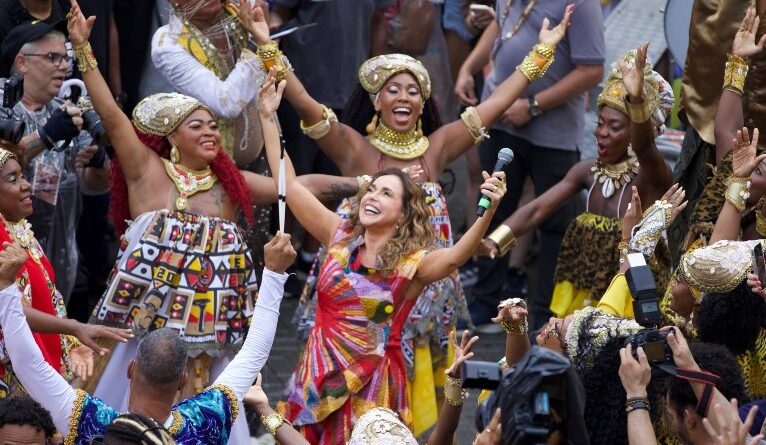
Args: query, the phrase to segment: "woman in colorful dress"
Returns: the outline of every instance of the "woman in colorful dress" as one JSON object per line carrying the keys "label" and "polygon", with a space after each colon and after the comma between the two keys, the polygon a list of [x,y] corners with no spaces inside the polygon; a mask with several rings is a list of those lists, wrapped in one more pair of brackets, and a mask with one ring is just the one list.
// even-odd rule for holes
{"label": "woman in colorful dress", "polygon": [[[316,323],[310,334],[306,348],[286,389],[286,401],[280,405],[281,412],[314,444],[346,444],[355,420],[372,407],[381,406],[397,411],[408,427],[412,428],[412,414],[401,342],[404,325],[422,289],[430,283],[444,278],[468,260],[487,228],[498,202],[505,193],[504,173],[496,172],[491,176],[485,172],[481,191],[492,202],[486,212],[453,247],[433,249],[433,236],[422,188],[398,168],[387,169],[374,175],[355,199],[350,218],[346,219],[327,209],[297,181],[289,156],[285,155],[286,199],[291,211],[310,234],[328,247],[328,255],[319,274]],[[275,92],[275,78],[271,74],[261,91],[260,110],[267,154],[272,171],[279,171],[280,144],[275,115],[285,84],[283,80]]]}
{"label": "woman in colorful dress", "polygon": [[[17,282],[24,298],[25,315],[34,333],[34,337],[46,361],[69,381],[76,384],[89,378],[93,368],[93,351],[103,354],[108,351],[96,343],[94,339],[103,337],[124,341],[131,336],[129,330],[110,328],[102,326],[86,325],[67,317],[63,299],[55,285],[55,278],[51,264],[34,236],[30,224],[25,220],[32,214],[31,185],[23,176],[21,167],[16,156],[0,147],[0,250],[4,250],[3,243],[14,243],[26,251],[29,258],[17,276]],[[0,338],[0,398],[25,391],[14,374],[12,364],[6,354]]]}
{"label": "woman in colorful dress", "polygon": [[[673,93],[669,84],[657,73],[651,70],[651,65],[646,58],[648,43],[625,54],[613,68],[598,99],[599,119],[595,132],[598,144],[598,158],[581,161],[572,168],[563,180],[543,194],[517,210],[483,242],[482,252],[491,256],[507,252],[516,243],[516,237],[533,230],[569,198],[584,189],[588,189],[587,209],[572,222],[563,239],[555,273],[555,284],[550,309],[556,316],[562,317],[586,306],[594,305],[606,290],[619,265],[621,239],[621,219],[631,199],[631,185],[638,188],[642,202],[654,202],[671,186],[671,171],[653,141],[664,128],[664,121],[673,106]],[[670,261],[666,245],[660,244],[650,262],[658,287],[663,288],[667,283]],[[533,320],[534,326],[541,326],[547,320]]]}

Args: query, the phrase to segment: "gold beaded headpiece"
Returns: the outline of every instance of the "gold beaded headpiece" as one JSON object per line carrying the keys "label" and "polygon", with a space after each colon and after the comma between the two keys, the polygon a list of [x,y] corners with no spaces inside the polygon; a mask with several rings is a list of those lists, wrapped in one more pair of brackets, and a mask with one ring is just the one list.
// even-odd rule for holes
{"label": "gold beaded headpiece", "polygon": [[732,291],[744,280],[752,265],[752,251],[754,247],[761,240],[741,241],[734,241],[722,240],[711,245],[693,250],[684,255],[679,266],[681,275],[690,286],[703,293],[723,293]]}
{"label": "gold beaded headpiece", "polygon": [[419,443],[415,439],[412,432],[407,428],[396,413],[388,408],[380,407],[376,407],[371,409],[359,418],[354,427],[347,445],[416,445]]}
{"label": "gold beaded headpiece", "polygon": [[139,102],[133,110],[133,122],[138,129],[146,133],[164,137],[172,132],[192,113],[198,109],[204,109],[213,114],[208,108],[196,99],[179,93],[159,93],[147,97]]}
{"label": "gold beaded headpiece", "polygon": [[[652,120],[658,130],[658,134],[663,133],[665,120],[672,110],[674,105],[674,98],[672,88],[668,82],[658,73],[651,69],[652,63],[647,59],[644,71],[644,93]],[[622,79],[622,75],[619,65],[620,61],[626,61],[630,68],[635,64],[636,50],[634,49],[627,52],[617,61],[613,63],[603,89],[597,100],[599,110],[602,106],[609,106],[623,113],[628,115],[625,103],[625,99],[628,93]]]}
{"label": "gold beaded headpiece", "polygon": [[593,307],[587,307],[577,311],[573,315],[573,319],[565,335],[566,354],[577,370],[580,372],[590,367],[598,354],[606,344],[617,338],[627,338],[643,328],[633,319],[622,318],[611,315]]}
{"label": "gold beaded headpiece", "polygon": [[0,148],[0,169],[3,169],[2,168],[6,162],[10,159],[17,159],[17,157],[11,152],[2,148]]}
{"label": "gold beaded headpiece", "polygon": [[414,76],[421,90],[421,94],[424,100],[429,99],[431,94],[431,82],[428,72],[421,62],[408,55],[400,54],[387,54],[371,58],[364,62],[361,66],[358,74],[361,85],[370,94],[376,94],[390,78],[397,74],[404,72],[408,72]]}

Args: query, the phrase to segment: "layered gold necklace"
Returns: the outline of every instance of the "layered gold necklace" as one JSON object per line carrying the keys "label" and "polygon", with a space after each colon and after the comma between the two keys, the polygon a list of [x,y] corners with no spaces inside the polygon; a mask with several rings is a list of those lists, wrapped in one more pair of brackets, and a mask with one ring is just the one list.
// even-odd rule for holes
{"label": "layered gold necklace", "polygon": [[429,147],[429,141],[417,127],[412,130],[404,132],[399,132],[386,127],[381,121],[377,126],[370,138],[370,142],[376,149],[389,156],[397,159],[406,160],[411,160],[422,156]]}
{"label": "layered gold necklace", "polygon": [[639,163],[636,157],[629,148],[629,156],[626,160],[616,164],[606,164],[601,162],[597,159],[591,169],[594,176],[594,181],[601,184],[602,195],[606,198],[610,198],[616,191],[621,189],[625,185],[631,182],[636,177],[639,172]]}
{"label": "layered gold necklace", "polygon": [[22,219],[15,223],[6,221],[6,227],[10,236],[14,242],[27,251],[34,261],[39,263],[42,253],[35,238],[30,224],[24,219]]}
{"label": "layered gold necklace", "polygon": [[217,181],[217,177],[212,172],[209,166],[202,170],[198,171],[192,170],[163,158],[162,160],[168,175],[173,182],[180,196],[175,200],[176,209],[183,212],[188,206],[188,198],[199,192],[210,190]]}

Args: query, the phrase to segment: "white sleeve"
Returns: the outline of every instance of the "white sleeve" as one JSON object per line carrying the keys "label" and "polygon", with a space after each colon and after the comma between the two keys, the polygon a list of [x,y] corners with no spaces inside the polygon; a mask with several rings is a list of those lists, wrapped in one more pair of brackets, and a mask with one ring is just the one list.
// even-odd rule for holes
{"label": "white sleeve", "polygon": [[288,274],[278,274],[264,268],[263,276],[258,298],[245,342],[241,349],[216,380],[214,384],[221,384],[230,388],[234,393],[237,399],[241,401],[267,360],[273,343],[278,322],[280,305],[284,290],[284,284],[288,278]]}
{"label": "white sleeve", "polygon": [[256,98],[265,78],[265,73],[261,70],[260,62],[250,50],[243,50],[240,58],[225,80],[221,79],[197,60],[179,44],[175,35],[171,33],[169,24],[158,29],[152,38],[151,55],[154,65],[178,92],[195,98],[207,106],[218,116],[231,119],[241,114],[246,106]]}
{"label": "white sleeve", "polygon": [[76,392],[59,373],[54,370],[44,359],[41,352],[34,339],[23,312],[20,293],[18,288],[15,284],[0,291],[0,327],[2,327],[5,346],[10,357],[14,372],[31,397],[43,406],[51,415],[58,431],[64,433],[69,431],[70,417],[74,407]]}

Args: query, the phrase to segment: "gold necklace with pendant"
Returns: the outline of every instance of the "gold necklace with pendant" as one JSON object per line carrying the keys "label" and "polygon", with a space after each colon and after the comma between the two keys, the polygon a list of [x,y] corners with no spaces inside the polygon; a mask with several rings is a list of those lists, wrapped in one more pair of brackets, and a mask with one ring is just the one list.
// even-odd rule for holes
{"label": "gold necklace with pendant", "polygon": [[6,227],[10,236],[14,242],[27,251],[32,259],[39,264],[42,253],[36,240],[30,224],[24,219],[22,219],[15,223],[6,221]]}
{"label": "gold necklace with pendant", "polygon": [[422,156],[429,147],[429,140],[417,127],[410,131],[404,132],[400,132],[390,129],[380,122],[373,133],[370,138],[370,143],[381,152],[393,158],[404,160],[411,160]]}
{"label": "gold necklace with pendant", "polygon": [[192,170],[163,158],[162,160],[168,175],[173,182],[180,196],[175,200],[176,209],[183,212],[188,206],[188,198],[201,191],[206,191],[212,188],[217,181],[217,177],[213,173],[209,166],[202,170],[198,171]]}
{"label": "gold necklace with pendant", "polygon": [[629,183],[636,177],[639,172],[639,163],[636,157],[629,148],[630,155],[626,160],[616,164],[609,164],[603,163],[597,159],[591,169],[594,176],[594,181],[601,184],[602,193],[605,198],[610,198],[616,191],[621,189],[624,185]]}

